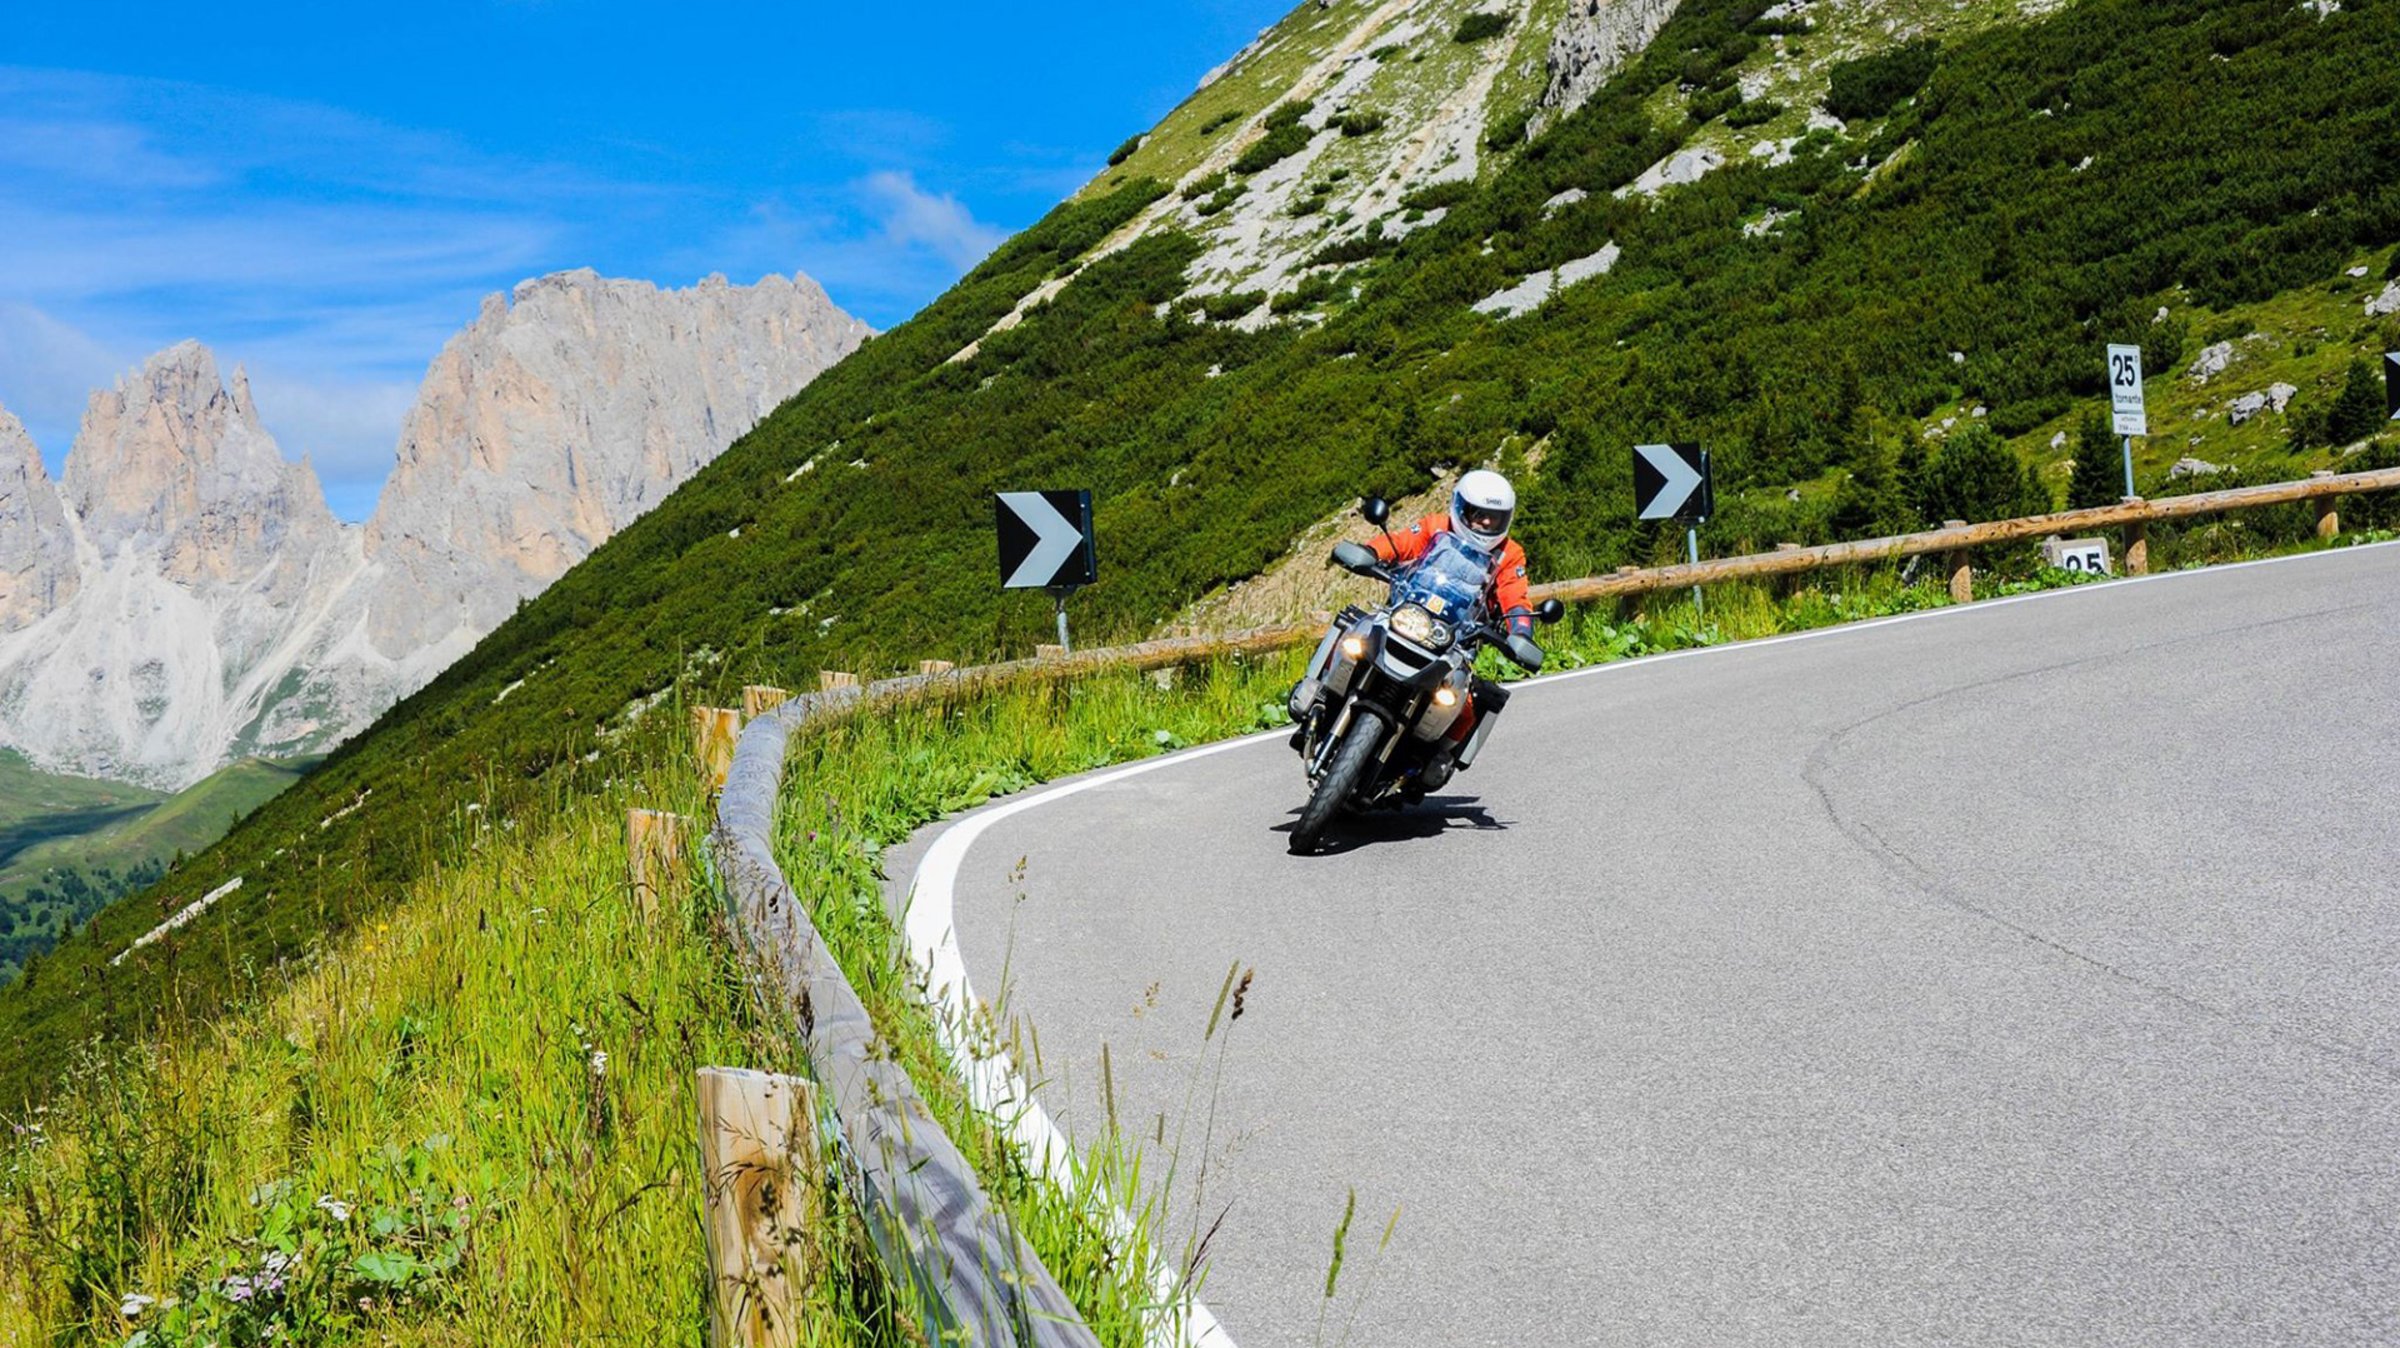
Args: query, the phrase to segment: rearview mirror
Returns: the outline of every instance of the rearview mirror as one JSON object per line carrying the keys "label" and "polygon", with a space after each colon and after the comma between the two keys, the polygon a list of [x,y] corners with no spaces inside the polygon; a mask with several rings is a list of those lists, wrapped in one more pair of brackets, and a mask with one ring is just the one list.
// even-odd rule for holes
{"label": "rearview mirror", "polygon": [[1376,553],[1365,545],[1350,540],[1336,544],[1330,557],[1334,564],[1352,572],[1364,575],[1371,574],[1380,569],[1381,563]]}
{"label": "rearview mirror", "polygon": [[1383,527],[1389,519],[1389,504],[1380,496],[1370,496],[1361,501],[1361,514],[1371,524],[1379,528]]}
{"label": "rearview mirror", "polygon": [[1535,615],[1538,621],[1544,624],[1556,623],[1565,617],[1565,609],[1563,603],[1554,597],[1541,602],[1535,609]]}
{"label": "rearview mirror", "polygon": [[1505,650],[1511,660],[1529,673],[1539,673],[1545,658],[1542,648],[1526,636],[1511,633],[1506,639]]}

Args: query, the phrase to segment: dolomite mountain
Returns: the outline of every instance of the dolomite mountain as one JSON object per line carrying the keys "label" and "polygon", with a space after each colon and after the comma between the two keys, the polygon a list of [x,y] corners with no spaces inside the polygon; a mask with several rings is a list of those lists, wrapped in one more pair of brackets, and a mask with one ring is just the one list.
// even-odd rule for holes
{"label": "dolomite mountain", "polygon": [[332,515],[307,460],[290,463],[262,424],[242,370],[227,385],[211,352],[194,341],[169,348],[92,400],[56,485],[19,423],[0,412],[0,742],[46,769],[180,788],[244,754],[286,755],[330,748],[432,678],[515,608],[657,502],[813,377],[871,335],[804,276],[733,287],[717,276],[680,292],[578,271],[539,278],[493,298],[435,360],[405,421],[395,469],[368,523],[347,526]]}

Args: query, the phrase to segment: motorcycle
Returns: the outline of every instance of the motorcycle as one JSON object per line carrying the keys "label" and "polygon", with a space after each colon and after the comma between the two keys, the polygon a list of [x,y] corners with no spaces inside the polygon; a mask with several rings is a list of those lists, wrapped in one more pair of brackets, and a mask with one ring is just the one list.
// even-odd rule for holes
{"label": "motorcycle", "polygon": [[[1541,669],[1545,653],[1529,637],[1508,631],[1486,603],[1498,557],[1454,533],[1442,535],[1419,561],[1399,567],[1386,566],[1371,548],[1345,541],[1334,548],[1331,563],[1390,586],[1385,603],[1372,611],[1353,606],[1337,616],[1311,690],[1306,679],[1294,693],[1295,743],[1312,790],[1289,839],[1292,853],[1312,852],[1338,814],[1414,804],[1475,760],[1506,692],[1472,674],[1477,653],[1489,644],[1530,674]],[[1458,718],[1477,696],[1483,698],[1476,725],[1454,755],[1443,754]],[[1377,497],[1362,502],[1362,514],[1375,528],[1386,529],[1390,508]],[[1547,624],[1563,617],[1563,605],[1553,598],[1536,607],[1534,617]]]}

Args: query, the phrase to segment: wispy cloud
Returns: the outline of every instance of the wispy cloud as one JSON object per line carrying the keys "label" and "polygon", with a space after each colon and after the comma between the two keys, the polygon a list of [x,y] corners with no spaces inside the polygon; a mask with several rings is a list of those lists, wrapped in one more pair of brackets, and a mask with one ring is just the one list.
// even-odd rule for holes
{"label": "wispy cloud", "polygon": [[738,281],[801,269],[818,280],[841,304],[881,327],[898,322],[996,248],[1008,232],[978,220],[956,197],[923,189],[907,171],[887,170],[871,173],[810,201],[779,197],[753,202],[738,221],[675,253],[675,260],[690,269],[720,269]]}
{"label": "wispy cloud", "polygon": [[900,247],[924,247],[962,272],[989,254],[1006,237],[1004,231],[979,223],[953,195],[929,193],[919,188],[911,175],[895,171],[882,171],[869,175],[860,188],[881,222],[884,237]]}

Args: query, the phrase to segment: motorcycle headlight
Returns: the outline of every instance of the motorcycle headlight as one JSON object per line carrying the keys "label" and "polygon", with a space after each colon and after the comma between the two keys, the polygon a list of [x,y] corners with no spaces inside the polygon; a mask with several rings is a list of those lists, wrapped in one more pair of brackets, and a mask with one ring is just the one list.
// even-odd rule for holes
{"label": "motorcycle headlight", "polygon": [[1452,636],[1450,626],[1434,618],[1428,610],[1416,604],[1405,604],[1394,611],[1390,620],[1391,629],[1398,635],[1413,642],[1437,650],[1449,646]]}

